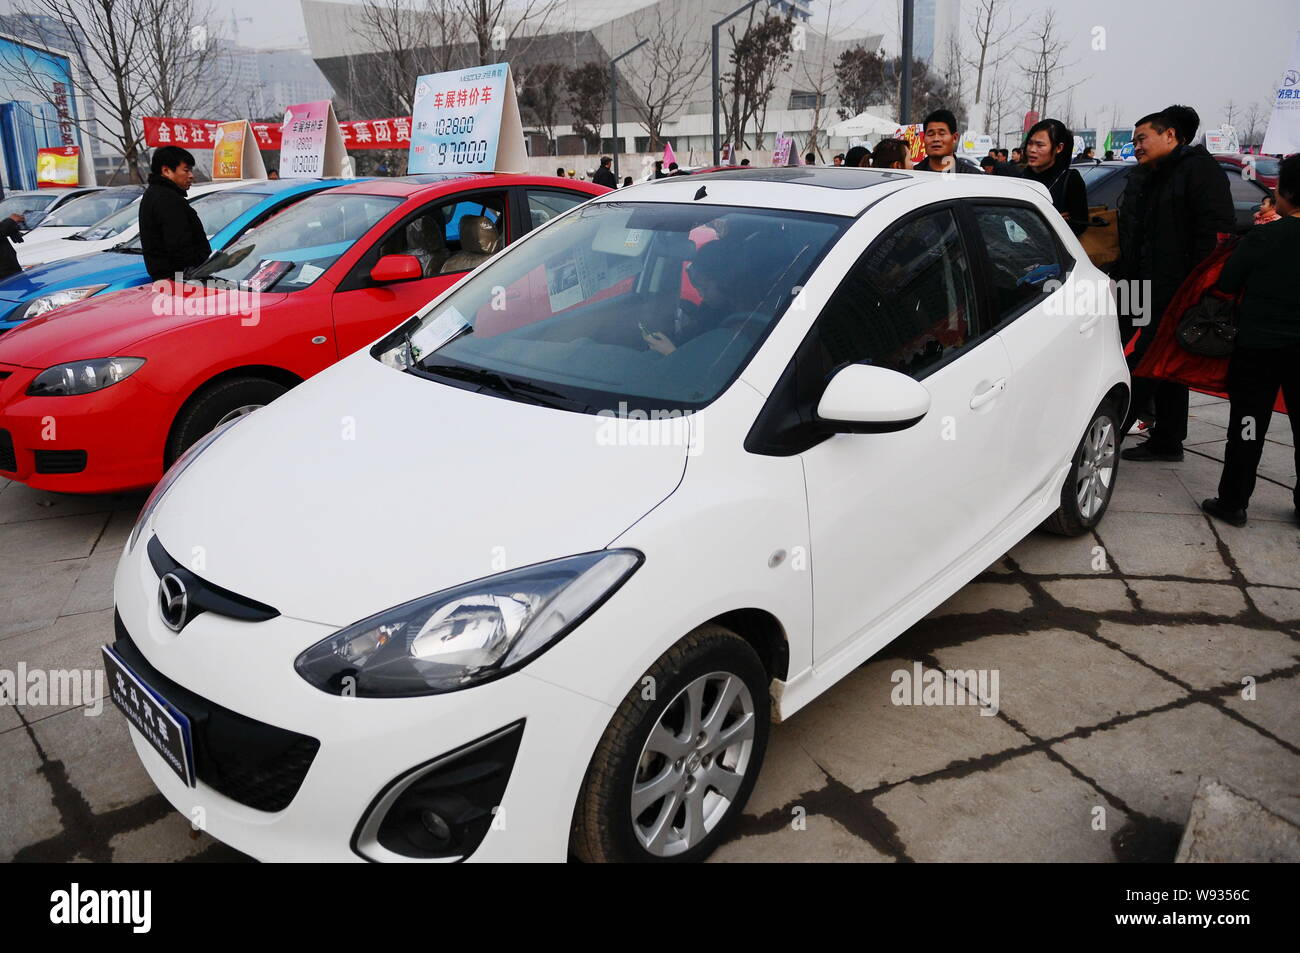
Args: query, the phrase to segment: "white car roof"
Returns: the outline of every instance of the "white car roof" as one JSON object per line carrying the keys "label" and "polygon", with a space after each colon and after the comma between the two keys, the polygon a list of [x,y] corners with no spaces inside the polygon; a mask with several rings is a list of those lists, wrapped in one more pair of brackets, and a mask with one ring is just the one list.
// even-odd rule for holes
{"label": "white car roof", "polygon": [[695,203],[807,211],[854,217],[885,196],[906,189],[917,189],[918,205],[954,197],[1047,198],[1049,193],[1041,184],[1029,180],[1004,176],[936,173],[908,170],[808,166],[783,168],[748,168],[665,178],[623,188],[597,198],[597,202],[642,201],[646,202]]}

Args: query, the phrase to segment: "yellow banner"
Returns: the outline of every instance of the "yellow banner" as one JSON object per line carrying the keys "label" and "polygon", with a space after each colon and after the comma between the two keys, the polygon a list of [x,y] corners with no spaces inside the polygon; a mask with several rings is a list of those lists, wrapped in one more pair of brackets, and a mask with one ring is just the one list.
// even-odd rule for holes
{"label": "yellow banner", "polygon": [[37,187],[58,187],[79,185],[79,148],[74,146],[44,148],[38,149],[37,160]]}
{"label": "yellow banner", "polygon": [[219,123],[213,137],[214,143],[212,166],[212,179],[238,179],[243,177],[244,141],[248,123],[243,120]]}

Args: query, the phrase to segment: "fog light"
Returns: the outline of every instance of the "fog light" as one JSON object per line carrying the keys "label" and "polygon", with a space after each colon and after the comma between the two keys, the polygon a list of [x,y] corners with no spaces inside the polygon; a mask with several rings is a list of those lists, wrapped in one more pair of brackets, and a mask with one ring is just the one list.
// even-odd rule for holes
{"label": "fog light", "polygon": [[459,860],[469,856],[480,844],[492,826],[511,774],[525,724],[521,721],[415,768],[390,783],[371,805],[353,837],[353,849],[367,860]]}

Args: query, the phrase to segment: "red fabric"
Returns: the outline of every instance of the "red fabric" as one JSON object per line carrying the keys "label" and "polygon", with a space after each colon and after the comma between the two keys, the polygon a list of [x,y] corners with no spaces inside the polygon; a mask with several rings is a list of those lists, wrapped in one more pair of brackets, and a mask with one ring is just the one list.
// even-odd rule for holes
{"label": "red fabric", "polygon": [[[1195,355],[1183,349],[1176,339],[1177,326],[1187,309],[1207,295],[1228,296],[1215,288],[1223,268],[1236,246],[1236,238],[1221,236],[1219,246],[1193,270],[1178,290],[1156,328],[1154,340],[1133,372],[1133,376],[1168,380],[1183,384],[1194,390],[1223,398],[1227,397],[1227,372],[1230,358],[1214,358]],[[1125,354],[1131,353],[1140,335],[1149,329],[1141,329],[1127,344]],[[1279,392],[1275,407],[1277,411],[1287,413],[1285,404]]]}
{"label": "red fabric", "polygon": [[[339,122],[346,150],[406,148],[410,145],[411,117],[392,117],[394,118]],[[217,121],[167,117],[143,117],[146,146],[150,149],[165,145],[180,145],[195,149],[212,149],[212,133],[218,125]],[[275,151],[281,149],[282,123],[251,123],[260,150]]]}

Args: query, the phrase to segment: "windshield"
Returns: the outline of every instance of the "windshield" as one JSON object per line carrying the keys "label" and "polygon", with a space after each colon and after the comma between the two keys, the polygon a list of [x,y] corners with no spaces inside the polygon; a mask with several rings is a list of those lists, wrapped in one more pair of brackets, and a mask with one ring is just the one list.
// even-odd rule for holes
{"label": "windshield", "polygon": [[363,194],[340,194],[322,193],[309,197],[246,233],[229,248],[216,254],[190,276],[196,280],[214,278],[259,291],[290,292],[307,288],[403,199],[398,197]]}
{"label": "windshield", "polygon": [[0,202],[0,218],[8,217],[15,213],[22,214],[30,212],[43,211],[53,204],[59,196],[58,194],[20,194],[11,196]]}
{"label": "windshield", "polygon": [[[219,231],[224,228],[245,211],[262,201],[266,196],[258,193],[234,191],[210,192],[191,199],[190,203],[198,214],[206,236],[209,240]],[[137,235],[123,246],[124,251],[142,251],[141,238]]]}
{"label": "windshield", "polygon": [[1118,166],[1097,166],[1085,167],[1081,165],[1072,166],[1082,177],[1086,187],[1092,187],[1123,170]]}
{"label": "windshield", "polygon": [[95,223],[89,228],[72,236],[78,239],[89,241],[97,241],[116,237],[130,227],[137,224],[139,215],[139,199]]}
{"label": "windshield", "polygon": [[1277,177],[1280,173],[1280,163],[1278,159],[1258,157],[1254,159],[1255,174],[1269,177]]}
{"label": "windshield", "polygon": [[647,413],[698,409],[713,400],[735,378],[816,265],[851,219],[809,213],[677,204],[607,202],[579,207],[468,279],[434,309],[405,325],[371,352],[389,366],[454,384],[584,412],[641,410]]}
{"label": "windshield", "polygon": [[139,199],[143,189],[133,188],[123,189],[108,189],[84,195],[71,200],[45,218],[41,223],[43,227],[74,227],[83,228],[94,225],[123,207]]}

